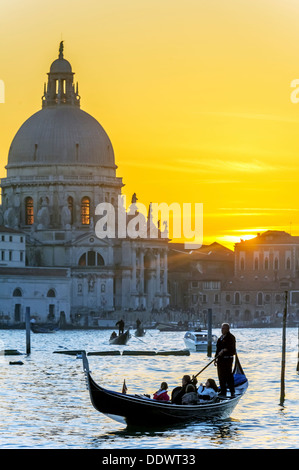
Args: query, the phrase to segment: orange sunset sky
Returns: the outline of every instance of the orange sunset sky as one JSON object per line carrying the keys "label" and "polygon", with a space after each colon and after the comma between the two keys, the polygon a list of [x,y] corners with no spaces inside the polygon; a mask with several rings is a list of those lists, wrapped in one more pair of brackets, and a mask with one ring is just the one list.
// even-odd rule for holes
{"label": "orange sunset sky", "polygon": [[0,176],[4,177],[10,143],[21,124],[41,107],[41,98],[51,62],[58,57],[59,41],[64,40],[64,56],[72,64],[81,97],[81,108],[95,117],[102,125],[111,139],[118,167],[117,176],[124,177],[124,192],[129,200],[135,191],[139,201],[146,205],[150,202],[203,203],[204,219],[203,226],[204,244],[216,241],[232,248],[234,243],[268,229],[291,231],[292,235],[299,235],[299,104],[291,101],[292,81],[299,78],[299,1],[293,0],[55,0],[46,3],[38,0],[0,0],[0,79],[5,83],[5,102],[0,104]]}

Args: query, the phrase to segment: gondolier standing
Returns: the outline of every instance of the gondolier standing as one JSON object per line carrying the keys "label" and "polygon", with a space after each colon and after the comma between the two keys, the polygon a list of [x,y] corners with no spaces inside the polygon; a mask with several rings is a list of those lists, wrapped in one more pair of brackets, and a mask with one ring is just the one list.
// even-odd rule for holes
{"label": "gondolier standing", "polygon": [[216,348],[216,357],[215,364],[217,365],[217,369],[220,386],[220,393],[222,396],[226,396],[227,387],[229,388],[232,398],[235,394],[234,379],[232,371],[233,358],[236,353],[236,341],[235,336],[230,333],[230,327],[228,323],[223,323],[221,327],[222,335],[218,338]]}
{"label": "gondolier standing", "polygon": [[122,319],[118,321],[115,325],[116,326],[120,327],[119,328],[119,335],[123,334],[124,332],[124,322]]}

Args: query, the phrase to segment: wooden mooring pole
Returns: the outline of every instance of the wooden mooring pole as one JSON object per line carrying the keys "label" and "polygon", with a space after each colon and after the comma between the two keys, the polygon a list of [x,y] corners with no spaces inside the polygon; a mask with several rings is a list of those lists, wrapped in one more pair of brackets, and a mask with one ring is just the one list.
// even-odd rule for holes
{"label": "wooden mooring pole", "polygon": [[299,372],[299,323],[298,326],[298,357],[297,366],[296,370],[298,374]]}
{"label": "wooden mooring pole", "polygon": [[31,348],[30,329],[30,307],[26,307],[25,319],[26,331],[26,353],[28,356],[31,352]]}
{"label": "wooden mooring pole", "polygon": [[285,304],[283,316],[282,338],[282,350],[281,371],[281,377],[280,398],[280,406],[284,406],[285,392],[285,366],[286,344],[286,331],[287,311],[287,307],[288,293],[289,292],[285,291]]}
{"label": "wooden mooring pole", "polygon": [[208,311],[208,328],[207,347],[207,356],[210,357],[212,356],[212,309],[209,308]]}

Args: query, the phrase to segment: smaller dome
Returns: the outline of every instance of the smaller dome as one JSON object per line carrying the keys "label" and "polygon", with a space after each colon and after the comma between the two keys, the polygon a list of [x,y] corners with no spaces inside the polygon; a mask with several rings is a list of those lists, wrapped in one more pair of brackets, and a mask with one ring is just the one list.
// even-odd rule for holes
{"label": "smaller dome", "polygon": [[66,59],[62,58],[58,58],[52,63],[50,69],[50,73],[72,73],[72,69],[71,65]]}

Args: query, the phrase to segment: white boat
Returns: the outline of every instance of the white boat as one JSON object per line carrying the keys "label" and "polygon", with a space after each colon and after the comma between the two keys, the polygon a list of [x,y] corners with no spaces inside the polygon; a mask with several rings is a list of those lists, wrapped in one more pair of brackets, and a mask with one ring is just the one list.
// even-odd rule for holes
{"label": "white boat", "polygon": [[[184,341],[186,346],[189,350],[196,351],[207,351],[208,343],[208,332],[204,330],[197,330],[199,331],[193,330],[195,331],[187,331],[184,337]],[[212,334],[212,351],[216,351],[217,336]]]}

